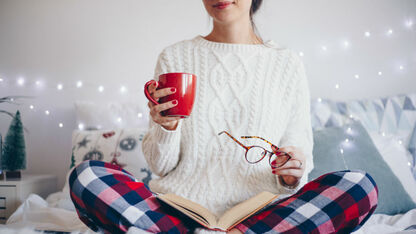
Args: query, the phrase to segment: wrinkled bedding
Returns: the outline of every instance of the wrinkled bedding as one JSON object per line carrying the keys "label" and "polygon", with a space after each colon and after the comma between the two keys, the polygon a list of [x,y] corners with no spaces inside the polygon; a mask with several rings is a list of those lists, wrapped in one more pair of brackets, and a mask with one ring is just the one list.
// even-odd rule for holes
{"label": "wrinkled bedding", "polygon": [[[0,225],[0,233],[32,233],[40,234],[34,230],[44,230],[75,233],[93,234],[93,232],[79,220],[69,196],[68,190],[51,194],[46,200],[35,194],[31,194],[10,217],[5,225]],[[416,208],[403,214],[392,216],[380,214],[372,215],[362,228],[353,233],[355,234],[374,233],[380,234],[395,233],[416,233]],[[131,228],[127,233],[146,233],[136,228]]]}

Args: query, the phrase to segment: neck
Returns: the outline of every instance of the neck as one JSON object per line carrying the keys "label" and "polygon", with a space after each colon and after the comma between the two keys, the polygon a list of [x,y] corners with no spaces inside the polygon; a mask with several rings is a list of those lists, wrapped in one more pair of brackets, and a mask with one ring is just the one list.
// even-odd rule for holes
{"label": "neck", "polygon": [[213,29],[209,35],[204,38],[211,41],[226,43],[241,44],[262,44],[262,40],[254,33],[254,30],[250,20],[243,20],[245,21],[233,22],[235,23],[222,24],[214,21]]}

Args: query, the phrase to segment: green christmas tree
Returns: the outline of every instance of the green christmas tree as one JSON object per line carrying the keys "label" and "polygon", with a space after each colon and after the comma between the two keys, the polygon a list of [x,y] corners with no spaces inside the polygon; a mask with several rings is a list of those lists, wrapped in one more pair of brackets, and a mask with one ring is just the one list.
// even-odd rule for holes
{"label": "green christmas tree", "polygon": [[75,147],[73,147],[72,151],[71,162],[70,169],[74,167],[75,165],[74,150]]}
{"label": "green christmas tree", "polygon": [[23,126],[20,116],[20,112],[17,111],[8,130],[7,134],[5,138],[3,149],[3,154],[1,159],[2,163],[2,169],[10,171],[15,171],[19,170],[26,169],[26,156],[24,135]]}

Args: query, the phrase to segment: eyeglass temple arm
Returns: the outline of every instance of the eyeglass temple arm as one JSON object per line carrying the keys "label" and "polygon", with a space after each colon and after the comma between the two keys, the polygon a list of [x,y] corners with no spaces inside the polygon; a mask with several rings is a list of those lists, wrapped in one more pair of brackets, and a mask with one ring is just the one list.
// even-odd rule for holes
{"label": "eyeglass temple arm", "polygon": [[241,143],[241,142],[236,139],[231,135],[227,132],[225,131],[223,131],[217,134],[220,135],[224,133],[226,134],[241,146],[247,150],[249,148],[247,147]]}
{"label": "eyeglass temple arm", "polygon": [[261,137],[255,136],[242,136],[240,137],[245,139],[248,138],[255,138],[260,139],[264,141],[272,146],[274,146],[277,150],[281,149],[279,147],[268,141]]}

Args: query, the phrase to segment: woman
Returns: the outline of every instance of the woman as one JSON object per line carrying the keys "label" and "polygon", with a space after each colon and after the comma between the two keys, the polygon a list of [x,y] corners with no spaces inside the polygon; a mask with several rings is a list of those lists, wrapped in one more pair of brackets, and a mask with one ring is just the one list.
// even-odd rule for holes
{"label": "woman", "polygon": [[[149,102],[151,120],[149,130],[143,140],[143,151],[152,171],[160,177],[151,181],[149,188],[141,183],[135,182],[133,177],[116,166],[96,161],[83,162],[70,176],[71,195],[81,219],[90,226],[113,232],[124,232],[131,226],[152,232],[185,232],[192,231],[203,232],[204,229],[170,210],[162,208],[151,192],[174,193],[199,203],[218,215],[238,203],[266,190],[280,195],[278,200],[232,229],[230,233],[253,233],[274,232],[278,233],[341,232],[348,233],[362,226],[376,208],[378,191],[374,181],[367,173],[359,171],[340,171],[326,174],[306,184],[307,175],[313,168],[312,152],[313,142],[310,114],[310,100],[308,83],[301,60],[292,50],[276,48],[271,42],[265,43],[255,32],[252,17],[261,5],[262,0],[203,0],[206,10],[213,19],[213,30],[209,35],[179,42],[166,48],[159,56],[155,72],[155,80],[161,74],[169,72],[188,72],[198,75],[197,96],[191,117],[187,119],[161,116],[160,112],[178,104],[176,100],[158,105]],[[271,147],[276,156],[289,154],[292,158],[276,169],[270,165],[267,159],[251,165],[244,158],[244,149],[226,136],[217,135],[225,129],[237,136],[253,134],[266,138],[280,147]],[[151,85],[148,90],[155,99],[174,93],[174,88],[157,89]],[[245,142],[251,145],[260,143],[252,139]]]}

